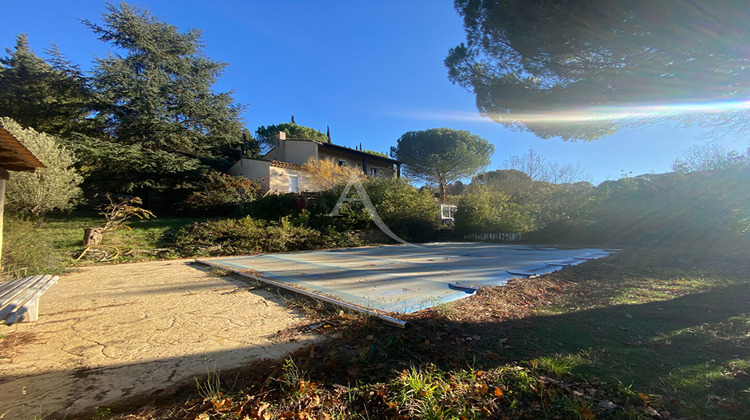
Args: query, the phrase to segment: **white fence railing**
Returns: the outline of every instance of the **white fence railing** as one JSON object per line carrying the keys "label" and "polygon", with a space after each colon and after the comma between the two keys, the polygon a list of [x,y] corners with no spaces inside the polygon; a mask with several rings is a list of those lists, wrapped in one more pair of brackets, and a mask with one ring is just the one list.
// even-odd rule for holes
{"label": "white fence railing", "polygon": [[512,242],[519,241],[523,240],[523,233],[506,233],[473,233],[464,235],[464,239],[474,241],[493,241]]}

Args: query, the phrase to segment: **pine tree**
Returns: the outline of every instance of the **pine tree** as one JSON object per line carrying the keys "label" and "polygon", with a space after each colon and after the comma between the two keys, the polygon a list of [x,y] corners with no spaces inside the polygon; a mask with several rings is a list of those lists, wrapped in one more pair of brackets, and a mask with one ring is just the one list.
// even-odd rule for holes
{"label": "pine tree", "polygon": [[155,18],[146,10],[122,3],[118,6],[108,5],[102,25],[84,21],[102,41],[110,43],[119,53],[98,60],[94,70],[93,85],[101,105],[97,117],[109,139],[105,142],[92,142],[86,145],[98,168],[103,189],[166,191],[180,186],[204,173],[211,167],[220,169],[227,164],[225,157],[229,150],[240,148],[242,124],[239,117],[240,107],[234,103],[230,92],[215,93],[212,86],[227,64],[209,60],[204,54],[200,31],[193,29],[181,34],[177,28]]}
{"label": "pine tree", "polygon": [[11,117],[21,125],[56,135],[64,135],[74,132],[86,131],[87,123],[86,118],[90,111],[91,97],[82,72],[63,57],[61,53],[54,46],[47,51],[51,57],[50,64],[31,51],[26,34],[20,34],[17,39],[14,50],[6,49],[8,56],[0,59],[0,115]]}

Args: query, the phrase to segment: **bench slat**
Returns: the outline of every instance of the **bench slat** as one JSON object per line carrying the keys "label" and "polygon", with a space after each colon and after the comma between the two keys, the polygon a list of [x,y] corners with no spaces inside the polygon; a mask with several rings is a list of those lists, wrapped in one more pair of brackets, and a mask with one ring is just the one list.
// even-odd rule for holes
{"label": "bench slat", "polygon": [[46,276],[43,275],[39,275],[8,281],[0,284],[0,306],[4,306],[8,301],[12,300],[25,289],[33,286],[33,284],[41,280]]}
{"label": "bench slat", "polygon": [[14,304],[17,306],[21,305],[34,295],[40,292],[42,293],[57,282],[57,276],[45,275],[43,276],[36,276],[34,282],[24,282],[25,289],[20,289],[16,288],[16,292],[13,298],[3,302],[5,305]]}
{"label": "bench slat", "polygon": [[18,318],[26,319],[29,312],[30,317],[30,321],[36,321],[38,310],[38,301],[41,295],[50,287],[57,283],[58,277],[50,275],[41,275],[15,281],[17,284],[9,286],[2,297],[0,312],[0,321],[5,321],[8,325],[18,321]]}

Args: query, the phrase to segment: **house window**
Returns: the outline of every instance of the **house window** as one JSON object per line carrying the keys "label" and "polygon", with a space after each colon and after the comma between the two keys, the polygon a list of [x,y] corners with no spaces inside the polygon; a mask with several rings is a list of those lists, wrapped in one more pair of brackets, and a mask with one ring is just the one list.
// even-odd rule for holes
{"label": "house window", "polygon": [[292,193],[299,193],[299,175],[290,175],[289,178],[289,192]]}
{"label": "house window", "polygon": [[374,167],[373,167],[371,168],[370,169],[370,175],[373,176],[378,176],[378,169]]}

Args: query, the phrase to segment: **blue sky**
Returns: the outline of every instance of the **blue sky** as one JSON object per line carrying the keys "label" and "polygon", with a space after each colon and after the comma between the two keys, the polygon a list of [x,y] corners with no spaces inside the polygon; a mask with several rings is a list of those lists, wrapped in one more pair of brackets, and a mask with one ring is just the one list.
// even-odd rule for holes
{"label": "blue sky", "polygon": [[[582,163],[594,183],[619,178],[623,171],[635,174],[668,172],[673,160],[691,145],[717,141],[731,149],[743,150],[750,146],[747,140],[730,136],[716,139],[695,128],[652,127],[626,131],[592,142],[566,142],[559,139],[542,140],[528,133],[514,132],[479,116],[471,93],[449,82],[443,61],[449,49],[464,40],[462,21],[453,8],[452,1],[424,0],[365,2],[361,1],[139,0],[128,3],[150,10],[152,14],[184,31],[190,28],[202,29],[206,56],[229,64],[215,89],[233,90],[236,101],[245,105],[244,122],[252,132],[259,126],[287,122],[293,114],[297,123],[324,131],[329,125],[334,144],[387,152],[404,132],[440,127],[468,130],[483,137],[496,146],[489,170],[499,168],[510,155],[522,154],[531,148],[549,160],[564,163]],[[12,48],[19,33],[27,33],[32,47],[40,56],[54,42],[66,56],[86,70],[90,69],[95,56],[104,56],[111,50],[78,20],[83,19],[99,22],[106,5],[105,0],[77,0],[73,3],[54,0],[11,1],[3,5],[4,21],[0,31],[0,46]]]}

